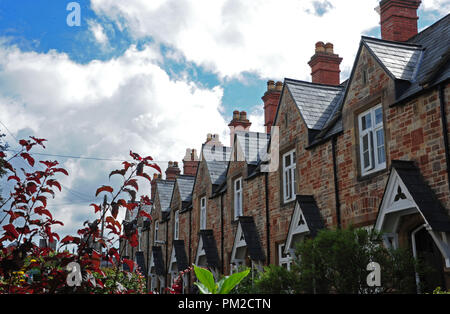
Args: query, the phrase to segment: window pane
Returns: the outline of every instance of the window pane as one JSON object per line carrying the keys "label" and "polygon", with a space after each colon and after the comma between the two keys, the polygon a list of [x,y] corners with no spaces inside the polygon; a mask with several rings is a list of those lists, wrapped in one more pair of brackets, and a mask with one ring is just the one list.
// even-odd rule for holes
{"label": "window pane", "polygon": [[378,147],[383,146],[384,146],[384,133],[382,129],[376,132],[377,134],[377,145]]}
{"label": "window pane", "polygon": [[287,167],[291,165],[291,157],[290,155],[286,155],[285,158],[285,167]]}
{"label": "window pane", "polygon": [[369,113],[364,116],[363,116],[361,121],[362,125],[362,130],[364,130],[368,129],[372,127],[371,114]]}
{"label": "window pane", "polygon": [[382,109],[381,107],[375,110],[375,122],[377,125],[383,121],[382,118]]}
{"label": "window pane", "polygon": [[385,150],[384,146],[378,148],[378,163],[381,164],[385,162]]}

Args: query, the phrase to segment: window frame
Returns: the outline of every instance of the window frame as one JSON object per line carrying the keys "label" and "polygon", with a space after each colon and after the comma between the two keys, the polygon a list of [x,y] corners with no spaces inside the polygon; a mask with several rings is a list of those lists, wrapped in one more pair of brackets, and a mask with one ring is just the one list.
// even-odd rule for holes
{"label": "window frame", "polygon": [[[243,188],[242,184],[243,182],[242,177],[238,177],[240,178],[235,179],[233,184],[234,206],[234,217],[233,215],[235,222],[239,217],[243,216]],[[237,185],[238,181],[240,183],[239,185],[239,189],[237,189]]]}
{"label": "window frame", "polygon": [[[383,116],[384,116],[382,104],[379,104],[359,114],[357,119],[358,123],[359,156],[360,164],[360,170],[361,176],[365,176],[386,169],[386,146],[384,124]],[[363,130],[363,118],[368,116],[370,117],[370,126]],[[380,109],[381,111],[381,121],[376,124],[376,112]],[[378,150],[382,148],[383,150],[383,161],[380,162]],[[378,140],[378,132],[382,130],[382,144]],[[367,135],[367,150],[365,150],[364,139]],[[365,154],[368,153],[368,165],[365,164]]]}
{"label": "window frame", "polygon": [[159,226],[159,220],[156,220],[155,223],[154,234],[154,238],[155,244],[158,240],[158,236]]}
{"label": "window frame", "polygon": [[[296,184],[297,180],[296,175],[297,177],[296,170],[296,150],[292,149],[282,155],[282,176],[283,198],[283,203],[285,204],[295,200],[296,196]],[[286,158],[289,154],[292,163],[288,166],[286,166]],[[287,173],[290,177],[289,184],[287,181]],[[289,191],[291,195],[286,194]]]}
{"label": "window frame", "polygon": [[[284,254],[285,247],[285,243],[279,243],[278,246],[278,257],[279,261],[278,262],[279,266],[281,266],[286,265],[286,269],[289,271],[291,268],[293,261],[293,260],[292,256],[288,253],[289,254]],[[283,257],[283,255],[286,255],[286,257]]]}
{"label": "window frame", "polygon": [[205,196],[200,199],[200,230],[204,230],[206,229],[207,217],[207,203],[206,196]]}
{"label": "window frame", "polygon": [[176,210],[174,214],[174,240],[179,240],[179,210]]}

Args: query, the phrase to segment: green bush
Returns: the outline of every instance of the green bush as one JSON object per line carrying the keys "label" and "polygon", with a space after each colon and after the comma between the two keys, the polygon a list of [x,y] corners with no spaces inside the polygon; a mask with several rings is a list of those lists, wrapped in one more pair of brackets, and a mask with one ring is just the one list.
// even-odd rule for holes
{"label": "green bush", "polygon": [[[297,292],[314,293],[341,293],[350,294],[383,293],[416,293],[415,276],[415,270],[419,268],[412,255],[408,250],[389,250],[382,245],[380,235],[363,229],[348,228],[340,230],[321,230],[314,239],[309,239],[297,245],[296,254],[301,257],[294,268],[299,274],[299,282]],[[377,262],[381,268],[381,287],[368,287],[367,282],[368,271],[366,266],[371,262]]]}

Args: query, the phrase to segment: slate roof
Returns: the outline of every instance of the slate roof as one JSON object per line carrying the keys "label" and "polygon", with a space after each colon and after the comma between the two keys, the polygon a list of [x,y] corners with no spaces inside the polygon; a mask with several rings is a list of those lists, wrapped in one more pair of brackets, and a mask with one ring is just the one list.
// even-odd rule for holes
{"label": "slate roof", "polygon": [[135,255],[136,263],[139,267],[142,274],[146,274],[147,273],[145,260],[144,253],[141,251],[137,251]]}
{"label": "slate roof", "polygon": [[396,79],[411,81],[414,80],[423,52],[423,48],[419,45],[414,45],[396,42],[392,42],[366,37],[362,37],[362,41],[380,61],[391,74]]}
{"label": "slate roof", "polygon": [[219,268],[219,256],[218,251],[213,233],[213,230],[200,230],[199,235],[201,237],[206,256],[207,266],[213,268]]}
{"label": "slate roof", "polygon": [[184,175],[180,175],[177,177],[177,181],[178,189],[180,193],[180,197],[182,202],[191,202],[192,200],[192,194],[195,181],[195,177],[193,176]]}
{"label": "slate roof", "polygon": [[320,214],[320,210],[317,205],[317,204],[313,196],[297,195],[297,200],[304,216],[307,225],[310,231],[310,235],[313,237],[317,236],[318,231],[325,228],[325,225],[322,218]]}
{"label": "slate roof", "polygon": [[247,163],[253,165],[257,165],[263,158],[267,156],[267,153],[270,140],[270,135],[266,133],[236,131],[236,142],[239,146],[244,158]]}
{"label": "slate roof", "polygon": [[399,81],[399,86],[396,97],[396,104],[410,97],[428,87],[441,83],[450,78],[450,14],[449,14],[413,37],[405,43],[401,43],[366,37],[362,37],[361,41],[380,62],[394,78]]}
{"label": "slate roof", "polygon": [[184,240],[174,240],[173,243],[175,251],[175,255],[177,263],[177,268],[178,272],[185,270],[189,267],[187,256],[185,251]]}
{"label": "slate roof", "polygon": [[152,253],[155,270],[155,274],[159,276],[163,276],[165,275],[164,266],[163,256],[162,252],[162,248],[159,246],[153,246],[152,249]]}
{"label": "slate roof", "polygon": [[216,146],[205,144],[203,144],[201,158],[204,158],[206,162],[209,174],[210,174],[211,182],[214,185],[221,185],[226,179],[226,173],[231,154],[231,147],[220,146]]}
{"label": "slate roof", "polygon": [[392,168],[396,170],[418,207],[418,208],[434,231],[443,232],[450,232],[450,218],[445,209],[436,197],[434,193],[423,178],[419,170],[412,161],[404,161],[392,160]]}
{"label": "slate roof", "polygon": [[247,245],[247,252],[252,261],[260,261],[265,262],[265,257],[260,241],[256,226],[253,217],[239,217],[238,219],[241,226],[245,241]]}
{"label": "slate roof", "polygon": [[312,130],[321,130],[334,114],[342,101],[345,88],[342,86],[332,86],[296,80],[285,78],[285,85],[288,89],[300,111],[301,114],[308,128]]}
{"label": "slate roof", "polygon": [[156,183],[157,185],[156,190],[158,194],[160,203],[161,209],[164,212],[169,212],[170,210],[170,204],[173,190],[175,181],[160,180]]}

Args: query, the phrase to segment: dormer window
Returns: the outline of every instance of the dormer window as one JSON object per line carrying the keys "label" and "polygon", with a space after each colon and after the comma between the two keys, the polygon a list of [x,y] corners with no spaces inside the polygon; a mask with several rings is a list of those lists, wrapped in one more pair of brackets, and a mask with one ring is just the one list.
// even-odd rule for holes
{"label": "dormer window", "polygon": [[294,200],[296,196],[296,155],[295,150],[293,150],[283,155],[283,198],[284,204]]}
{"label": "dormer window", "polygon": [[200,230],[205,230],[206,228],[206,197],[202,197],[200,201]]}
{"label": "dormer window", "polygon": [[359,115],[358,119],[359,127],[360,154],[361,172],[363,176],[386,168],[386,163],[385,144],[383,122],[383,115],[382,106],[379,105]]}
{"label": "dormer window", "polygon": [[242,186],[242,178],[239,178],[234,181],[234,220],[237,220],[237,218],[243,215],[243,211]]}
{"label": "dormer window", "polygon": [[176,211],[174,217],[175,218],[174,221],[174,240],[178,240],[179,238],[179,211]]}

